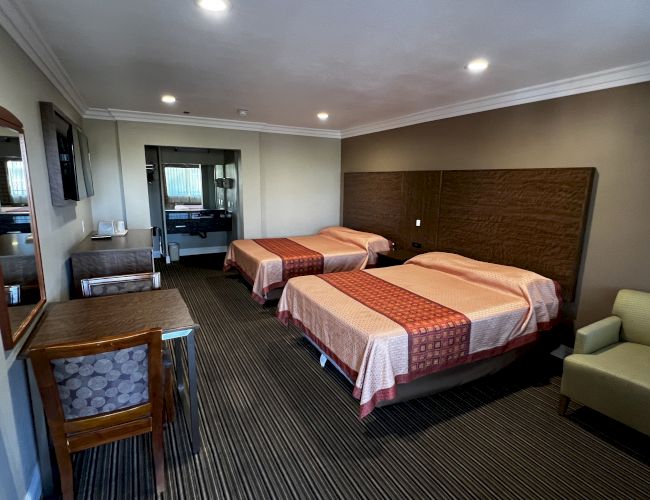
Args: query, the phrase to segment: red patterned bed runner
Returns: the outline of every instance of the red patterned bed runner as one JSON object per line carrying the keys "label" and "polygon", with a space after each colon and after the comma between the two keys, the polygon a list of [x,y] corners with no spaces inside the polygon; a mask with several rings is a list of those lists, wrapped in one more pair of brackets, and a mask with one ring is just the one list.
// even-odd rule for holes
{"label": "red patterned bed runner", "polygon": [[469,361],[469,349],[471,322],[465,315],[363,271],[352,271],[317,276],[357,301],[401,325],[409,335],[409,376],[422,375],[442,370]]}
{"label": "red patterned bed runner", "polygon": [[282,281],[284,282],[293,277],[306,275],[319,274],[324,273],[324,257],[320,253],[305,247],[287,238],[267,238],[263,239],[254,239],[253,241],[268,251],[277,255],[282,259]]}

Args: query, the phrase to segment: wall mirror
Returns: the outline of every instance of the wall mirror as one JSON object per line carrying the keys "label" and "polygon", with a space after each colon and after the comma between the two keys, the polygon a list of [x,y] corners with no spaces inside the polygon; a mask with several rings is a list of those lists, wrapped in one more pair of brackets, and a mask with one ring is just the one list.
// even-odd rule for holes
{"label": "wall mirror", "polygon": [[46,301],[40,251],[27,161],[22,123],[5,108],[0,107],[0,286],[3,290],[0,294],[0,329],[5,350],[12,349],[37,318]]}
{"label": "wall mirror", "polygon": [[[235,206],[236,200],[235,179],[236,173],[231,172],[236,165],[227,165],[163,163],[164,187],[164,198],[165,210],[214,209],[231,211]],[[232,177],[227,177],[228,173]]]}

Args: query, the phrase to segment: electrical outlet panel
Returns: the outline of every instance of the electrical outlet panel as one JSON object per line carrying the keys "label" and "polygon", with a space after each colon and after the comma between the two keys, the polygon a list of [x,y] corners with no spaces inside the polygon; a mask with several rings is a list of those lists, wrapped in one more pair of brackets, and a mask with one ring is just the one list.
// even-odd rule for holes
{"label": "electrical outlet panel", "polygon": [[420,227],[421,225],[421,221],[420,219],[416,219],[415,225],[417,226],[415,227]]}

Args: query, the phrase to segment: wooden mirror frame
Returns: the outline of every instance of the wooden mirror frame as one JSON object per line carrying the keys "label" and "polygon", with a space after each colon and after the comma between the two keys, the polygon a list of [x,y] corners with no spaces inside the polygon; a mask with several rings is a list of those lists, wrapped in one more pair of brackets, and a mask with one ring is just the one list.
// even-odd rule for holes
{"label": "wooden mirror frame", "polygon": [[[0,328],[4,350],[11,350],[29,330],[41,314],[46,302],[44,279],[42,265],[40,246],[34,208],[34,204],[27,156],[26,151],[23,126],[21,121],[9,111],[0,106],[0,126],[12,129],[19,133],[19,138],[22,160],[25,166],[25,172],[27,183],[27,192],[29,203],[30,223],[33,239],[36,270],[38,279],[40,298],[26,317],[14,331],[12,327],[5,293],[0,293]],[[0,268],[0,290],[4,290],[4,281],[3,274]]]}

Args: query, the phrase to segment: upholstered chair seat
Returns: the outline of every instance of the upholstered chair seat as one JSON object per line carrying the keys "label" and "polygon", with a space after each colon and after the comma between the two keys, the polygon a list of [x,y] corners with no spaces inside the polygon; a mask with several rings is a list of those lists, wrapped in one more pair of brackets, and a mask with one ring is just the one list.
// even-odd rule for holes
{"label": "upholstered chair seat", "polygon": [[565,359],[561,390],[560,413],[565,412],[571,398],[650,436],[650,293],[630,290],[620,290],[617,296],[611,316],[577,331],[574,353]]}

